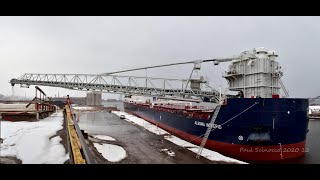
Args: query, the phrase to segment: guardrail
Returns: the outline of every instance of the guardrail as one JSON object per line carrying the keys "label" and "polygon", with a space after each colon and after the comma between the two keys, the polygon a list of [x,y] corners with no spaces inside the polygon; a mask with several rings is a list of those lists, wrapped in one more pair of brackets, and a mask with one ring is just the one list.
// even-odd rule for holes
{"label": "guardrail", "polygon": [[67,128],[67,133],[69,148],[70,158],[70,162],[73,164],[93,164],[95,163],[90,152],[88,147],[86,144],[85,139],[74,117],[73,118],[72,108],[70,104],[66,104],[65,107],[66,122]]}

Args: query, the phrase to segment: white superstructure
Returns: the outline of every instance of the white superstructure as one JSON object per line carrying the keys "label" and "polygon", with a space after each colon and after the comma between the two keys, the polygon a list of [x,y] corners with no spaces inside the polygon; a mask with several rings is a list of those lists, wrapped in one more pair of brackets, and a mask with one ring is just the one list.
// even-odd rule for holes
{"label": "white superstructure", "polygon": [[271,98],[273,94],[278,95],[280,94],[280,87],[279,85],[282,74],[281,68],[276,60],[278,56],[275,51],[268,51],[264,48],[255,48],[252,52],[246,51],[241,54],[237,59],[233,60],[228,70],[223,76],[223,77],[227,79],[229,84],[229,90],[234,91],[239,91],[246,98],[254,97]]}

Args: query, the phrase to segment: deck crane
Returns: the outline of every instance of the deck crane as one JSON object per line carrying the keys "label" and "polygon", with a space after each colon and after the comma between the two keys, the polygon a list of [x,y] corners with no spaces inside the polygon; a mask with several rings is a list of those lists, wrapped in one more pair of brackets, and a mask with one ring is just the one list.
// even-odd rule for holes
{"label": "deck crane", "polygon": [[[10,81],[11,85],[20,84],[21,87],[28,87],[31,85],[46,86],[57,87],[75,90],[90,91],[99,91],[107,93],[125,94],[129,96],[133,95],[150,96],[166,99],[171,99],[183,101],[188,101],[199,102],[204,101],[217,102],[220,95],[218,91],[208,85],[208,83],[203,76],[197,79],[192,78],[193,72],[199,70],[202,63],[212,62],[217,65],[222,62],[232,61],[238,57],[234,57],[232,58],[219,58],[203,60],[199,60],[175,63],[138,68],[112,72],[99,74],[51,74],[27,73],[16,79],[11,79]],[[151,77],[132,76],[114,75],[119,73],[163,67],[169,66],[182,65],[185,64],[195,64],[188,79],[159,78]],[[203,84],[211,90],[209,91],[205,91],[201,89],[201,84]]]}

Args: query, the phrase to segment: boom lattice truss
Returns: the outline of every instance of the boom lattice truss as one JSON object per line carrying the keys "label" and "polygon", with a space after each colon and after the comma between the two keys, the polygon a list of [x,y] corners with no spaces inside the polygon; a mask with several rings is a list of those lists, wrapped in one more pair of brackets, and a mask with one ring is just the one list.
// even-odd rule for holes
{"label": "boom lattice truss", "polygon": [[208,97],[208,98],[216,100],[219,98],[219,92],[210,87],[208,84],[205,84],[210,90],[205,91],[201,90],[191,90],[190,85],[187,85],[188,79],[175,79],[157,78],[147,77],[131,76],[111,75],[103,74],[99,75],[83,74],[36,74],[28,73],[23,75],[17,79],[11,79],[10,82],[12,85],[19,84],[23,87],[28,87],[31,85],[46,86],[57,87],[75,90],[92,91],[98,91],[110,93],[115,93],[133,95],[153,96],[162,97],[169,96],[186,97],[190,97],[192,96],[200,98]]}

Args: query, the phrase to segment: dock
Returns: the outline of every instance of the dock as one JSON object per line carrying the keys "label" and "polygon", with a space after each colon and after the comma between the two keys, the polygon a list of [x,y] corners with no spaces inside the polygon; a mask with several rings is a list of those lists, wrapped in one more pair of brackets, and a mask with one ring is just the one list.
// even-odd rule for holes
{"label": "dock", "polygon": [[70,159],[70,163],[73,164],[94,164],[91,153],[88,148],[84,137],[77,123],[77,121],[75,121],[76,118],[72,112],[72,110],[69,103],[68,102],[65,106],[64,111],[64,115],[66,123],[67,133],[67,139],[69,151]]}
{"label": "dock", "polygon": [[35,88],[36,90],[36,96],[30,101],[19,101],[15,100],[11,101],[0,101],[0,113],[2,117],[2,119],[12,121],[26,121],[24,120],[33,121],[37,121],[37,120],[45,118],[49,116],[56,111],[58,107],[55,105],[53,103],[49,97],[46,97],[46,95],[40,88],[36,86]]}

